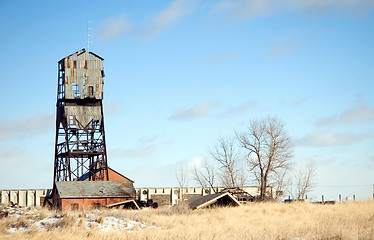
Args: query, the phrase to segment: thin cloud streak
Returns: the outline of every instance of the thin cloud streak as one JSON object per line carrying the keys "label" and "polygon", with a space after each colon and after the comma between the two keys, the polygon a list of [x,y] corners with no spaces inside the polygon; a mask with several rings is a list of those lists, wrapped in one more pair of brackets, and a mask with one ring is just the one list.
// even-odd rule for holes
{"label": "thin cloud streak", "polygon": [[130,35],[135,33],[133,28],[129,21],[128,20],[126,15],[122,14],[117,18],[110,18],[104,21],[99,30],[98,36],[101,41],[106,41],[122,36]]}
{"label": "thin cloud streak", "polygon": [[222,53],[209,55],[208,58],[209,63],[211,64],[215,64],[226,59],[236,59],[240,53],[239,49],[234,51],[224,52]]}
{"label": "thin cloud streak", "polygon": [[374,6],[374,1],[370,0],[353,0],[355,1],[349,0],[306,0],[302,1],[296,0],[289,0],[287,2],[290,7],[302,12],[311,13],[324,13],[330,10],[339,11],[354,15],[359,16],[367,14],[373,10]]}
{"label": "thin cloud streak", "polygon": [[146,21],[135,26],[132,24],[130,22],[125,14],[121,14],[118,18],[110,18],[104,21],[99,30],[99,39],[103,41],[108,41],[119,37],[132,35],[143,39],[147,39],[155,37],[161,33],[164,30],[171,27],[184,18],[189,15],[193,13],[195,9],[195,0],[176,0],[148,21]]}
{"label": "thin cloud streak", "polygon": [[325,117],[320,119],[316,121],[316,126],[321,126],[330,125],[338,123],[364,123],[373,122],[374,120],[374,108],[369,107],[365,104],[358,104],[358,105],[351,109],[349,109],[345,111],[339,115],[334,115]]}
{"label": "thin cloud streak", "polygon": [[205,117],[219,105],[218,101],[211,102],[207,101],[200,104],[198,104],[189,108],[184,108],[184,107],[176,109],[169,118],[171,120],[189,120],[201,118]]}
{"label": "thin cloud streak", "polygon": [[288,11],[296,11],[300,13],[317,14],[323,14],[329,11],[335,11],[347,13],[353,15],[359,16],[367,14],[373,10],[374,6],[374,2],[371,0],[354,0],[356,1],[348,0],[304,0],[302,1],[296,0],[233,0],[224,1],[217,4],[213,5],[211,15],[222,13],[228,15],[229,18],[235,20],[242,20],[257,17],[276,14]]}
{"label": "thin cloud streak", "polygon": [[306,98],[299,98],[301,99],[297,99],[291,102],[293,103],[290,103],[294,106],[299,106],[303,104],[305,101],[306,103]]}
{"label": "thin cloud streak", "polygon": [[355,144],[364,140],[373,138],[374,134],[367,134],[369,133],[361,134],[354,134],[346,132],[347,133],[337,133],[329,130],[329,131],[314,132],[294,141],[295,146],[304,147],[322,147],[341,146],[345,146]]}
{"label": "thin cloud streak", "polygon": [[20,148],[16,147],[1,147],[0,145],[0,163],[2,166],[11,165],[17,165],[22,164],[25,159],[26,155],[24,150]]}
{"label": "thin cloud streak", "polygon": [[143,38],[150,38],[158,35],[161,31],[174,25],[183,18],[187,16],[193,12],[195,8],[195,1],[189,0],[176,0],[169,6],[163,10],[153,19],[148,23],[147,23],[145,27],[145,31],[142,35]]}
{"label": "thin cloud streak", "polygon": [[104,107],[104,115],[107,116],[111,116],[119,114],[121,109],[121,104],[116,102],[105,102]]}
{"label": "thin cloud streak", "polygon": [[257,107],[258,103],[254,101],[249,101],[247,102],[246,102],[237,106],[234,106],[227,109],[227,110],[221,115],[225,117],[232,116],[237,116],[246,113],[249,109]]}
{"label": "thin cloud streak", "polygon": [[145,158],[153,156],[156,152],[156,149],[154,145],[146,146],[139,145],[139,146],[129,149],[123,151],[121,154],[122,157],[131,158]]}
{"label": "thin cloud streak", "polygon": [[30,117],[23,117],[17,120],[11,121],[5,121],[0,119],[0,142],[3,141],[13,139],[23,139],[31,135],[31,134],[35,134],[44,133],[46,129],[52,128],[55,124],[55,116],[51,114],[40,114]]}

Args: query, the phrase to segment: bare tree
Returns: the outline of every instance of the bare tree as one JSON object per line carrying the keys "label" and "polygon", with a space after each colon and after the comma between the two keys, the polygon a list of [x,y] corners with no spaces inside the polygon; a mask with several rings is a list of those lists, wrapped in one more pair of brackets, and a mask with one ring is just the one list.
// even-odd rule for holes
{"label": "bare tree", "polygon": [[183,190],[185,186],[186,188],[187,182],[187,171],[184,165],[180,165],[176,172],[176,177],[180,190],[179,198],[183,201]]}
{"label": "bare tree", "polygon": [[239,170],[237,166],[238,160],[239,160],[239,156],[238,152],[235,147],[235,143],[233,138],[219,138],[218,142],[210,152],[213,159],[219,163],[220,167],[220,176],[223,186],[228,187],[237,187],[238,185]]}
{"label": "bare tree", "polygon": [[310,160],[307,164],[305,168],[299,170],[296,176],[296,185],[297,191],[296,195],[297,199],[305,199],[306,195],[310,192],[311,192],[315,185],[316,169],[316,161],[314,160]]}
{"label": "bare tree", "polygon": [[213,189],[214,193],[215,191],[215,171],[214,167],[210,164],[205,159],[201,167],[199,168],[195,165],[194,164],[193,173],[193,177],[196,182],[202,187],[204,188],[208,186]]}
{"label": "bare tree", "polygon": [[287,187],[289,183],[289,179],[287,178],[288,170],[290,169],[285,169],[277,172],[276,171],[274,182],[276,189],[276,198],[278,199],[285,194],[285,193],[288,189]]}
{"label": "bare tree", "polygon": [[240,146],[246,150],[246,158],[251,170],[253,173],[260,186],[260,197],[263,201],[266,198],[268,185],[270,180],[275,177],[274,175],[281,170],[288,169],[290,165],[290,160],[292,157],[293,150],[290,138],[285,129],[283,122],[275,118],[269,117],[259,121],[251,121],[248,130],[240,134],[236,134],[237,138],[240,142]]}
{"label": "bare tree", "polygon": [[244,166],[242,166],[238,168],[236,179],[236,183],[237,187],[244,187],[247,181],[247,179],[246,172]]}
{"label": "bare tree", "polygon": [[193,180],[199,184],[200,186],[200,187],[204,188],[208,185],[207,184],[205,180],[202,175],[201,171],[198,169],[196,165],[194,165],[193,168]]}

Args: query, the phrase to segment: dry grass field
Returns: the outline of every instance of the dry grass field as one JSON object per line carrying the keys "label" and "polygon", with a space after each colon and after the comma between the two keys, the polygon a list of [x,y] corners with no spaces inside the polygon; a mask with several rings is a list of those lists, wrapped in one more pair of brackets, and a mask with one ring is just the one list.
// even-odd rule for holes
{"label": "dry grass field", "polygon": [[[59,216],[55,222],[46,227],[42,230],[31,227],[31,218],[35,218],[36,215],[19,214],[19,216],[11,216],[0,219],[0,239],[117,239],[293,239],[297,240],[308,239],[374,239],[374,200],[364,202],[350,202],[331,205],[323,205],[307,203],[293,203],[289,204],[273,203],[257,203],[249,204],[243,207],[204,209],[193,211],[181,207],[177,208],[165,208],[141,210],[110,210],[78,212],[68,212],[62,213],[39,210],[37,214],[37,219],[43,219],[52,214]],[[142,223],[144,227],[137,227],[126,229],[126,224],[120,229],[105,231],[93,225],[88,226],[81,217],[96,214],[95,224],[100,224],[110,218],[132,220],[138,223]],[[18,229],[29,226],[26,230],[10,232],[9,228]]]}

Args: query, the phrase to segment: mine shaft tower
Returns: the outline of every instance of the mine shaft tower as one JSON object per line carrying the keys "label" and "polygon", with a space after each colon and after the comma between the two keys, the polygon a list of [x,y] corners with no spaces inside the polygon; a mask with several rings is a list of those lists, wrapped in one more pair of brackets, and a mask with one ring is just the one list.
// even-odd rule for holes
{"label": "mine shaft tower", "polygon": [[56,111],[56,134],[55,147],[54,170],[54,182],[61,181],[108,181],[108,174],[107,159],[104,127],[103,106],[102,102],[103,96],[103,79],[104,77],[103,64],[104,59],[84,49],[81,50],[62,59],[58,63],[58,83]]}

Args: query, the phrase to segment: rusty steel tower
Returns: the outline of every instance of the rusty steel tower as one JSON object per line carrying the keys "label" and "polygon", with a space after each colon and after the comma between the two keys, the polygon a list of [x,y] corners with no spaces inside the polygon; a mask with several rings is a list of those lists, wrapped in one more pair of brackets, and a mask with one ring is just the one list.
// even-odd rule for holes
{"label": "rusty steel tower", "polygon": [[54,171],[54,182],[61,181],[104,181],[108,180],[107,154],[106,150],[104,124],[103,107],[102,101],[103,97],[103,79],[104,77],[103,64],[104,59],[84,49],[81,50],[62,59],[58,63],[58,83],[56,111],[56,133],[55,148]]}

